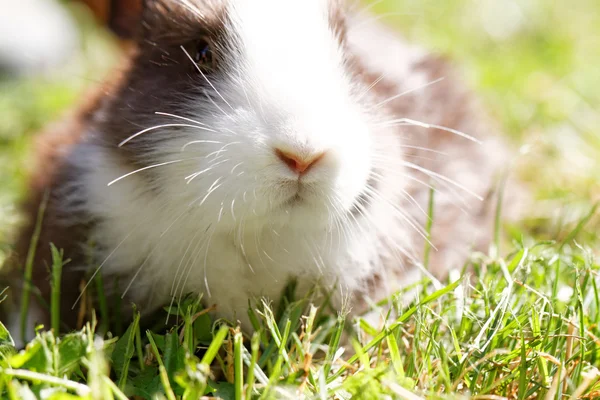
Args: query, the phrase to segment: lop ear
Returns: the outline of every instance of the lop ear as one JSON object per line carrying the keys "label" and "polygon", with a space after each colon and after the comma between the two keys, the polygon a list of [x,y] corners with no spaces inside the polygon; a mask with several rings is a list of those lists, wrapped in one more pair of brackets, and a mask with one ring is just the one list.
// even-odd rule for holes
{"label": "lop ear", "polygon": [[136,35],[140,27],[140,21],[145,0],[81,0],[87,5],[100,22],[110,29],[122,39],[131,39]]}

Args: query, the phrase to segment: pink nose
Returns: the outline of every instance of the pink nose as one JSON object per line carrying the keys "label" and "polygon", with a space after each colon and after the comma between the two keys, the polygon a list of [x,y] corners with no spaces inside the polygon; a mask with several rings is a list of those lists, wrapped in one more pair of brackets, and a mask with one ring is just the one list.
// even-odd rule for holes
{"label": "pink nose", "polygon": [[289,167],[293,171],[299,174],[303,174],[323,157],[325,153],[312,154],[307,156],[303,156],[293,153],[285,151],[279,149],[275,149],[275,152],[279,159]]}

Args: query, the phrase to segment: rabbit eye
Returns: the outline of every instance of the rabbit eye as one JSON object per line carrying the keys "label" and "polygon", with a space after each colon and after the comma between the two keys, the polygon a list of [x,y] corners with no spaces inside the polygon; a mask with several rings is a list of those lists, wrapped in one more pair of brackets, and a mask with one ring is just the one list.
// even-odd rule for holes
{"label": "rabbit eye", "polygon": [[196,44],[194,55],[194,60],[197,66],[204,70],[211,70],[215,68],[216,64],[216,60],[213,53],[211,44],[209,38],[201,38]]}

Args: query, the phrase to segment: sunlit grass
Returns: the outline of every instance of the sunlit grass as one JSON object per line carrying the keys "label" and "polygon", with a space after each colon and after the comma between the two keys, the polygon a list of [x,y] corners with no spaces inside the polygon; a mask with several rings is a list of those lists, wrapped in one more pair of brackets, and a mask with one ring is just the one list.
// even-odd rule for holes
{"label": "sunlit grass", "polygon": [[374,309],[381,317],[378,323],[363,318],[347,321],[342,317],[320,312],[305,298],[285,297],[276,311],[265,301],[252,306],[257,332],[245,339],[234,326],[224,321],[214,321],[203,310],[199,298],[191,297],[169,311],[179,323],[171,329],[162,328],[141,332],[138,316],[119,338],[93,336],[93,323],[81,331],[58,338],[51,332],[40,332],[24,351],[15,354],[7,332],[0,329],[0,350],[7,355],[0,362],[0,387],[15,398],[31,392],[42,398],[44,393],[67,392],[86,398],[90,393],[103,393],[102,399],[128,396],[196,399],[211,394],[224,398],[352,398],[454,398],[457,393],[477,395],[481,398],[558,398],[575,394],[589,398],[600,396],[599,372],[596,366],[600,356],[600,297],[598,286],[600,267],[589,250],[572,241],[584,230],[584,222],[572,230],[564,242],[515,243],[513,251],[505,257],[493,259],[481,254],[473,254],[461,274],[437,291],[427,280],[416,284],[417,298],[403,302],[403,292],[391,298],[392,310]]}

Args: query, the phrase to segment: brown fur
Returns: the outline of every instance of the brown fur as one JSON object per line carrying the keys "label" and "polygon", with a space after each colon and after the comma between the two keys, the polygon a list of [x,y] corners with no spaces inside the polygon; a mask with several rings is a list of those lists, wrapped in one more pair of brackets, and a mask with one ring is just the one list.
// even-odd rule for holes
{"label": "brown fur", "polygon": [[133,37],[136,33],[136,29],[139,25],[139,20],[141,13],[143,0],[79,0],[88,6],[90,10],[101,24],[108,26],[114,32],[123,39],[127,39]]}
{"label": "brown fur", "polygon": [[[85,131],[93,124],[94,114],[104,101],[112,88],[120,80],[114,79],[101,87],[91,91],[85,96],[81,105],[60,122],[52,126],[36,139],[36,158],[28,189],[28,195],[21,208],[24,219],[14,249],[2,271],[0,286],[8,286],[9,302],[15,303],[20,300],[21,291],[24,284],[22,276],[36,226],[36,222],[44,197],[48,196],[39,239],[37,245],[33,262],[32,291],[47,301],[50,295],[50,269],[52,262],[50,243],[65,251],[65,259],[71,260],[65,267],[61,283],[63,303],[61,313],[64,317],[64,322],[69,326],[75,326],[75,313],[69,308],[79,293],[79,287],[85,271],[69,269],[69,265],[81,264],[85,262],[81,240],[86,237],[88,226],[70,226],[63,223],[63,218],[58,211],[61,199],[56,192],[64,182],[69,180],[72,172],[65,163],[66,157],[81,139]],[[34,302],[39,296],[32,296]],[[44,304],[37,304],[44,309]]]}

